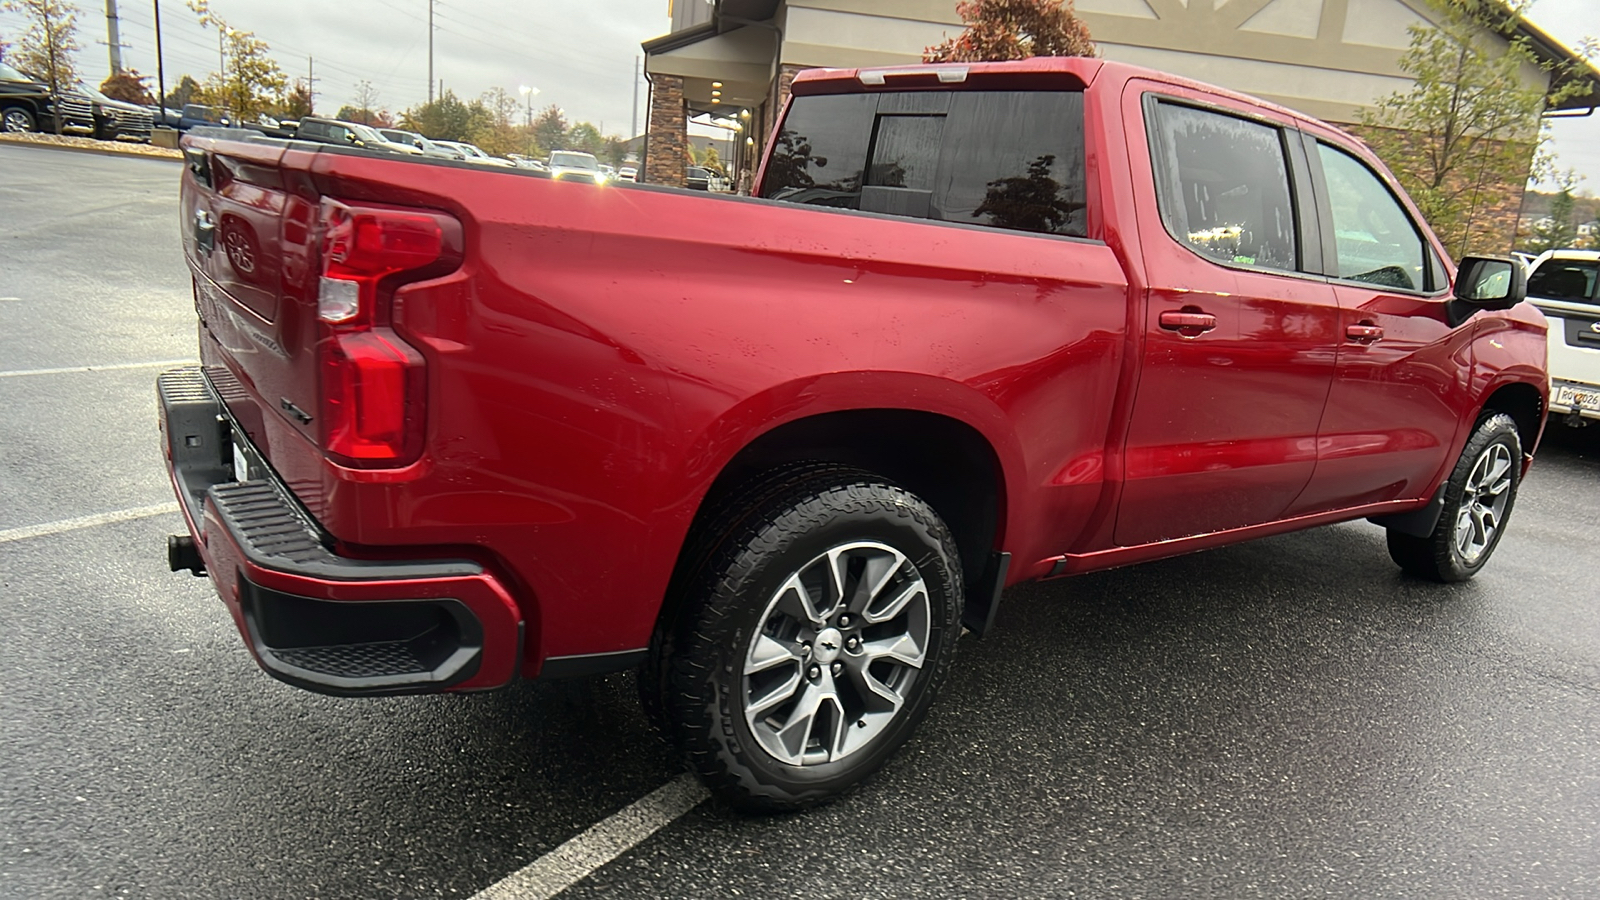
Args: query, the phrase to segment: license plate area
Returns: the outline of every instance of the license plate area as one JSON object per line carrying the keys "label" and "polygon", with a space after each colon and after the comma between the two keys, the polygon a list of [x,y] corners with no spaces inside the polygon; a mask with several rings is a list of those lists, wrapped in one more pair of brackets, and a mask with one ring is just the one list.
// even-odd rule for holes
{"label": "license plate area", "polygon": [[230,462],[235,481],[242,482],[261,479],[265,477],[268,470],[264,462],[254,448],[247,437],[237,425],[230,423]]}
{"label": "license plate area", "polygon": [[1591,411],[1600,411],[1600,387],[1569,385],[1559,385],[1556,389],[1554,400],[1556,404],[1573,408]]}

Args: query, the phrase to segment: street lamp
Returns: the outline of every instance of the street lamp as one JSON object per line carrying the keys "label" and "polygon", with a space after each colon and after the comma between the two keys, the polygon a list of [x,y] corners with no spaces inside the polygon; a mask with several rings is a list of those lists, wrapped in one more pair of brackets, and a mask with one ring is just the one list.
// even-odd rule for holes
{"label": "street lamp", "polygon": [[532,101],[534,96],[541,92],[538,88],[525,85],[519,87],[519,92],[527,98],[527,125],[531,130],[532,124]]}

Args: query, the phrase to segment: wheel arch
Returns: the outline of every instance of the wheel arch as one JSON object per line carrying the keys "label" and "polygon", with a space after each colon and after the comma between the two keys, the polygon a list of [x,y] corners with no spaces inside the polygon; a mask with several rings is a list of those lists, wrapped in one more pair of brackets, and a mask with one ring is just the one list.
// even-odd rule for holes
{"label": "wheel arch", "polygon": [[1496,413],[1503,413],[1511,417],[1516,424],[1524,458],[1524,470],[1527,461],[1531,459],[1541,437],[1546,417],[1547,407],[1545,394],[1537,386],[1525,381],[1511,381],[1498,386],[1487,395],[1481,408],[1480,417]]}
{"label": "wheel arch", "polygon": [[[964,385],[942,379],[902,373],[838,373],[762,393],[731,409],[702,431],[688,458],[700,464],[687,480],[701,489],[672,573],[668,601],[660,612],[660,620],[671,619],[671,596],[694,565],[694,540],[725,500],[756,478],[779,467],[808,462],[833,463],[869,471],[903,487],[927,501],[951,529],[960,553],[965,585],[970,588],[982,580],[1017,513],[1013,507],[1023,470],[1020,447],[1005,415],[986,396]],[[863,396],[879,401],[871,406],[859,405]]]}

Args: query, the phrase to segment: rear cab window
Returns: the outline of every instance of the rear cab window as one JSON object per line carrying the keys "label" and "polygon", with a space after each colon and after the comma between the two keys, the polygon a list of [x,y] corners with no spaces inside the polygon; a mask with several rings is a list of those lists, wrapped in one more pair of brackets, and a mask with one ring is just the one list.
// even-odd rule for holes
{"label": "rear cab window", "polygon": [[781,201],[1044,234],[1087,237],[1082,93],[1066,91],[911,91],[796,97],[774,142],[760,196]]}

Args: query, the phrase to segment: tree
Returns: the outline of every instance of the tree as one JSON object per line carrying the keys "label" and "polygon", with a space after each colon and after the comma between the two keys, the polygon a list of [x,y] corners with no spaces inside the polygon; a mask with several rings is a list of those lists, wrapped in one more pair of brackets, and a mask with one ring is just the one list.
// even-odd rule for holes
{"label": "tree", "polygon": [[418,132],[431,139],[456,141],[467,140],[473,124],[473,112],[470,106],[464,103],[450,90],[446,90],[435,101],[414,106],[404,111],[400,117],[401,124],[407,129]]}
{"label": "tree", "polygon": [[1523,248],[1528,252],[1536,254],[1549,250],[1561,249],[1574,247],[1578,242],[1578,231],[1575,210],[1574,190],[1581,177],[1571,170],[1556,177],[1558,190],[1551,202],[1549,214],[1534,223]]}
{"label": "tree", "polygon": [[[1390,166],[1452,256],[1505,249],[1479,210],[1509,184],[1519,186],[1549,166],[1549,158],[1535,151],[1542,142],[1540,115],[1546,108],[1589,90],[1582,79],[1571,79],[1549,91],[1542,84],[1526,82],[1522,72],[1532,70],[1561,75],[1559,68],[1540,60],[1527,40],[1513,30],[1528,0],[1516,0],[1505,17],[1497,0],[1433,0],[1440,22],[1434,27],[1411,26],[1410,45],[1398,65],[1416,83],[1408,90],[1395,92],[1364,113],[1362,136]],[[1505,36],[1509,43],[1502,51],[1485,37],[1485,30]]]}
{"label": "tree", "polygon": [[598,156],[604,144],[604,139],[596,126],[588,122],[580,122],[575,124],[570,128],[565,137],[566,149],[576,150],[589,153]]}
{"label": "tree", "polygon": [[251,121],[279,103],[288,85],[288,78],[270,55],[270,46],[251,32],[235,29],[209,9],[209,0],[189,0],[189,6],[198,15],[202,26],[216,27],[226,42],[226,71],[217,74],[208,86],[211,99],[240,121]]}
{"label": "tree", "polygon": [[969,62],[1011,60],[1040,56],[1092,57],[1099,55],[1087,27],[1076,15],[1072,0],[962,0],[955,7],[966,28],[962,34],[925,49],[925,62]]}
{"label": "tree", "polygon": [[194,102],[199,102],[195,98],[202,86],[190,75],[184,73],[172,91],[167,94],[163,101],[164,106],[175,109],[181,109],[184,105]]}
{"label": "tree", "polygon": [[[29,25],[19,38],[16,49],[8,54],[9,64],[43,79],[55,93],[70,89],[78,80],[73,54],[81,48],[76,39],[77,16],[80,10],[68,0],[2,0],[0,9],[24,14]],[[59,111],[56,112],[55,131],[60,131]]]}
{"label": "tree", "polygon": [[110,75],[100,86],[99,91],[112,99],[144,106],[155,106],[155,100],[146,82],[150,77],[141,75],[135,70],[130,69]]}
{"label": "tree", "polygon": [[550,151],[568,149],[566,142],[569,126],[562,110],[557,106],[551,105],[538,114],[534,121],[533,130],[534,139],[543,148]]}
{"label": "tree", "polygon": [[708,144],[706,148],[700,156],[699,165],[705,168],[710,169],[720,174],[726,174],[723,167],[719,154],[715,146]]}
{"label": "tree", "polygon": [[293,86],[285,95],[282,104],[276,109],[274,116],[280,119],[297,120],[314,114],[312,93],[304,80],[296,80]]}
{"label": "tree", "polygon": [[379,93],[369,80],[361,79],[356,84],[354,102],[354,118],[345,119],[348,111],[353,109],[349,106],[342,108],[339,114],[339,118],[349,121],[354,121],[369,125],[373,124],[374,113],[378,106]]}

